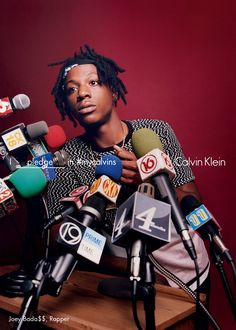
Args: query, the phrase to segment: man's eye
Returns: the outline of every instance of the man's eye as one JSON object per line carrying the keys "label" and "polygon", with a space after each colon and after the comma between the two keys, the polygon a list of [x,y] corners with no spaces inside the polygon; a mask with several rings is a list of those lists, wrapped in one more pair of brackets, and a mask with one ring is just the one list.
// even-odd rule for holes
{"label": "man's eye", "polygon": [[93,80],[89,83],[93,86],[95,86],[99,84],[100,83],[96,80]]}
{"label": "man's eye", "polygon": [[67,88],[66,92],[68,96],[69,95],[70,95],[78,91],[78,87],[71,87]]}

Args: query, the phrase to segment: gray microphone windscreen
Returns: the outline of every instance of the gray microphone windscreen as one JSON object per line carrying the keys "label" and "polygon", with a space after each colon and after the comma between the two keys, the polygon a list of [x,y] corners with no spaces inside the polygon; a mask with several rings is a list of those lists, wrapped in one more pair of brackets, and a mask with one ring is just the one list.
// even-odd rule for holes
{"label": "gray microphone windscreen", "polygon": [[40,121],[35,123],[27,125],[26,127],[26,131],[29,137],[29,138],[33,140],[43,136],[44,135],[48,133],[48,126],[46,122],[44,121]]}
{"label": "gray microphone windscreen", "polygon": [[15,108],[15,109],[19,110],[23,110],[28,108],[30,105],[30,100],[28,96],[24,94],[20,94],[16,95],[16,96],[12,98],[12,102]]}
{"label": "gray microphone windscreen", "polygon": [[155,196],[155,188],[152,184],[145,182],[147,183],[143,182],[145,183],[141,183],[138,187],[138,192],[139,192],[149,197],[154,198]]}
{"label": "gray microphone windscreen", "polygon": [[53,158],[54,166],[56,166],[61,167],[69,165],[68,164],[69,158],[69,154],[64,150],[59,150],[54,153],[54,160]]}

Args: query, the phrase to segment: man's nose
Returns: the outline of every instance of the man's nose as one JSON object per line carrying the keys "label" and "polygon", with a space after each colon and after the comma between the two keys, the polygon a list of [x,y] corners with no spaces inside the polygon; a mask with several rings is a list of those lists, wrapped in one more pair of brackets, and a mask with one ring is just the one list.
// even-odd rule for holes
{"label": "man's nose", "polygon": [[89,88],[86,86],[80,86],[80,88],[78,92],[77,100],[79,101],[82,100],[87,97],[90,97],[91,95]]}

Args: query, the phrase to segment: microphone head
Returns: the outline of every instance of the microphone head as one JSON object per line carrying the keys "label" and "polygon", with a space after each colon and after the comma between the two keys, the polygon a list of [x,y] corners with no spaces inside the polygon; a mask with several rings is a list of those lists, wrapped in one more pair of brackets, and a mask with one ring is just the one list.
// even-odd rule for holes
{"label": "microphone head", "polygon": [[155,132],[150,129],[146,128],[143,128],[133,133],[131,140],[132,145],[136,156],[139,158],[145,155],[152,150],[157,148],[163,151],[163,147],[160,140],[158,136]]}
{"label": "microphone head", "polygon": [[48,133],[48,126],[46,122],[44,121],[40,121],[35,123],[27,125],[26,127],[26,131],[30,139],[33,140],[43,136],[44,135]]}
{"label": "microphone head", "polygon": [[68,153],[67,152],[63,150],[59,150],[54,153],[54,157],[53,160],[54,166],[63,167],[63,166],[67,166],[70,158]]}
{"label": "microphone head", "polygon": [[61,126],[57,125],[53,125],[51,126],[50,126],[47,133],[44,137],[45,140],[49,148],[58,148],[62,146],[63,146],[67,139],[65,132]]}
{"label": "microphone head", "polygon": [[180,203],[180,206],[182,211],[184,215],[185,216],[186,216],[192,212],[195,209],[202,205],[203,204],[192,195],[186,195],[188,196],[183,197]]}
{"label": "microphone head", "polygon": [[46,178],[41,168],[38,167],[33,165],[28,165],[30,166],[25,166],[18,169],[12,174],[10,176],[9,180],[14,186],[20,195],[22,197],[27,199],[35,196],[39,194],[43,191],[46,186],[47,182]]}
{"label": "microphone head", "polygon": [[145,182],[143,183],[141,183],[138,187],[138,192],[142,193],[142,194],[152,198],[155,198],[155,188],[152,184]]}
{"label": "microphone head", "polygon": [[95,172],[95,176],[98,177],[105,175],[115,181],[119,181],[120,178],[122,173],[122,161],[117,156],[113,155],[106,155],[102,157],[101,158],[98,165],[96,167]]}
{"label": "microphone head", "polygon": [[30,105],[30,100],[28,96],[24,94],[20,94],[16,95],[16,96],[12,98],[12,102],[14,106],[14,108],[18,110],[22,110],[27,109]]}

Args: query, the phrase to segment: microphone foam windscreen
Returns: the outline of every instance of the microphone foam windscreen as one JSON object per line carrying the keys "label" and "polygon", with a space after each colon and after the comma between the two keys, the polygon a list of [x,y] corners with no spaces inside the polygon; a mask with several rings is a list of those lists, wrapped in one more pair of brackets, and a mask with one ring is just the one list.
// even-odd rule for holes
{"label": "microphone foam windscreen", "polygon": [[46,186],[47,182],[46,178],[41,168],[38,167],[33,165],[28,165],[30,166],[25,166],[18,169],[12,174],[10,176],[9,180],[14,186],[20,195],[24,198],[30,198],[35,196],[39,194],[43,191]]}
{"label": "microphone foam windscreen", "polygon": [[134,151],[137,158],[139,158],[143,156],[152,150],[157,148],[163,151],[163,147],[160,140],[158,136],[155,132],[150,129],[146,128],[143,128],[133,133],[131,140]]}
{"label": "microphone foam windscreen", "polygon": [[112,179],[112,180],[117,181],[120,179],[122,172],[122,161],[117,156],[113,155],[106,155],[102,157],[101,158],[98,165],[96,166],[95,175],[97,177],[101,177],[99,176],[105,175]]}
{"label": "microphone foam windscreen", "polygon": [[184,197],[183,197],[180,203],[181,209],[184,215],[185,216],[186,216],[191,213],[194,209],[198,208],[202,203],[196,199],[193,195],[188,195]]}
{"label": "microphone foam windscreen", "polygon": [[34,123],[26,126],[26,130],[29,137],[29,138],[33,140],[43,136],[44,135],[48,133],[48,126],[46,122],[44,121],[40,121],[35,123]]}
{"label": "microphone foam windscreen", "polygon": [[70,158],[68,153],[67,152],[63,150],[59,150],[54,153],[54,157],[53,162],[54,162],[54,166],[62,167],[68,165],[69,159]]}
{"label": "microphone foam windscreen", "polygon": [[12,101],[15,108],[16,109],[20,110],[23,109],[23,110],[28,108],[30,105],[30,100],[28,96],[24,94],[19,94],[12,98]]}
{"label": "microphone foam windscreen", "polygon": [[45,140],[49,148],[58,148],[62,146],[63,146],[67,139],[65,132],[61,126],[57,125],[52,125],[51,127],[50,125],[48,132],[44,137]]}
{"label": "microphone foam windscreen", "polygon": [[155,198],[155,188],[152,184],[145,182],[141,183],[138,187],[138,192],[139,192],[149,197],[154,198]]}

